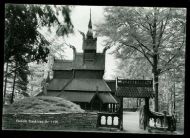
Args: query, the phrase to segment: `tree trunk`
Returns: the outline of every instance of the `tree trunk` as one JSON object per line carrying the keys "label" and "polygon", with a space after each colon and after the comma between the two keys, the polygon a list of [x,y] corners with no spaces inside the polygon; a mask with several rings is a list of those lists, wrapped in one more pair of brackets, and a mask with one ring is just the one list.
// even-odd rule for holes
{"label": "tree trunk", "polygon": [[153,32],[152,36],[153,42],[153,53],[154,51],[153,60],[153,71],[154,83],[155,99],[155,111],[157,112],[159,111],[158,104],[159,106],[158,95],[158,83],[159,79],[158,76],[159,74],[158,69],[157,65],[158,67],[158,55],[159,57],[158,52],[158,45],[156,45],[156,37],[157,31],[156,33],[157,24],[156,26],[157,20],[157,8],[154,8],[154,13],[153,28]]}
{"label": "tree trunk", "polygon": [[158,75],[155,73],[153,73],[154,77],[154,84],[155,98],[155,111],[158,112],[159,111],[158,106],[159,105],[158,102],[159,104],[158,97]]}
{"label": "tree trunk", "polygon": [[153,78],[154,82],[154,86],[155,96],[155,101],[154,99],[155,103],[155,111],[158,112],[159,111],[159,107],[158,92],[159,80],[158,73],[159,75],[157,66],[158,62],[157,55],[154,55],[153,60],[154,65],[153,68],[153,74],[154,80]]}
{"label": "tree trunk", "polygon": [[16,76],[16,69],[14,73],[13,86],[13,90],[12,91],[10,103],[12,104],[14,101],[14,96],[15,88]]}
{"label": "tree trunk", "polygon": [[[5,75],[5,82],[3,83],[5,83],[4,87],[3,100],[3,104],[5,104],[6,93],[7,81],[7,75]],[[6,69],[5,72],[6,70],[5,74],[7,74],[8,68],[8,61],[6,64]]]}
{"label": "tree trunk", "polygon": [[174,70],[174,87],[173,100],[173,110],[175,113],[175,68]]}

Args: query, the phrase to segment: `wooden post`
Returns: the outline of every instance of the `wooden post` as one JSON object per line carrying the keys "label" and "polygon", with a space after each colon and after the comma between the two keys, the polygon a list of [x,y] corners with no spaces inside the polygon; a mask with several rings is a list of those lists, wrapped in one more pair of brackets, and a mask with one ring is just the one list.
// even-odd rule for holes
{"label": "wooden post", "polygon": [[105,116],[106,121],[105,124],[107,127],[107,122],[108,116]]}
{"label": "wooden post", "polygon": [[99,111],[101,111],[101,103],[99,101]]}
{"label": "wooden post", "polygon": [[112,124],[110,125],[114,126],[114,116],[110,116],[112,117]]}
{"label": "wooden post", "polygon": [[167,124],[166,119],[167,121],[166,112],[167,111],[162,112],[164,113],[164,131],[166,131]]}
{"label": "wooden post", "polygon": [[149,127],[149,98],[146,97],[145,100],[145,116],[144,114],[145,120],[145,128],[144,128],[145,130],[148,125]]}
{"label": "wooden post", "polygon": [[120,100],[120,130],[123,130],[123,97],[121,97]]}

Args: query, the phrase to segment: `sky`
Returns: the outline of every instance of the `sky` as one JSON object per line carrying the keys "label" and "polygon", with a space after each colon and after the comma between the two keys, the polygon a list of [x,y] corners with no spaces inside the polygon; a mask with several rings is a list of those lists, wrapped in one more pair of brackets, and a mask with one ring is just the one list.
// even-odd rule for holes
{"label": "sky", "polygon": [[[79,30],[85,33],[86,34],[88,29],[88,25],[90,16],[90,10],[91,8],[91,12],[92,28],[94,29],[96,24],[100,24],[104,22],[105,21],[104,19],[103,8],[105,7],[101,6],[74,6],[71,13],[71,19],[74,26],[74,34],[70,35],[65,41],[70,44],[76,47],[77,52],[82,52],[82,37],[80,33],[77,31]],[[113,56],[114,55],[109,54],[112,50],[113,49],[109,49],[106,53],[105,73],[104,76],[105,79],[116,79],[112,76],[114,76],[114,71],[116,68],[115,60]],[[103,38],[99,37],[97,39],[97,52],[100,53],[103,51]],[[67,57],[67,59],[72,59],[73,53],[72,49],[68,48],[65,51],[65,53]]]}

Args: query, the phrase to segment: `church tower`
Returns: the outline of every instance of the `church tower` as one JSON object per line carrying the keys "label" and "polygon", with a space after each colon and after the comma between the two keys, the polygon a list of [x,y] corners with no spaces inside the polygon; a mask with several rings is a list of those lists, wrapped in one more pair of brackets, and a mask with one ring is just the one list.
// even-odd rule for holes
{"label": "church tower", "polygon": [[97,40],[97,38],[94,38],[93,35],[92,27],[91,14],[91,8],[90,11],[90,17],[88,26],[88,30],[86,36],[83,40],[83,47],[82,45],[84,55],[83,59],[84,57],[84,62],[89,61],[94,61],[96,56]]}

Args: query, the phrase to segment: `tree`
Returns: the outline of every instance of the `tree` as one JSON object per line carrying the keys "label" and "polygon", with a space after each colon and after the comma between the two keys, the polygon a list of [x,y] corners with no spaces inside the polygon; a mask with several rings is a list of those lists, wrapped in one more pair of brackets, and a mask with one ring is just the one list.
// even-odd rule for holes
{"label": "tree", "polygon": [[152,68],[153,80],[154,80],[155,102],[155,111],[158,111],[158,98],[159,94],[158,90],[159,86],[159,76],[168,71],[172,69],[177,68],[184,65],[184,61],[176,62],[178,58],[184,55],[184,48],[186,36],[185,31],[185,25],[186,21],[185,19],[186,13],[185,9],[167,8],[160,8],[152,7],[154,8],[134,7],[106,7],[105,10],[105,16],[106,22],[98,26],[97,32],[103,36],[107,37],[105,46],[115,46],[116,48],[115,53],[120,56],[121,59],[126,59],[127,57],[132,55],[137,57],[139,54],[149,63],[149,67]]}
{"label": "tree", "polygon": [[[38,5],[32,5],[6,4],[5,7],[5,47],[4,65],[7,62],[6,71],[4,75],[5,79],[4,96],[5,98],[6,92],[7,75],[14,73],[15,78],[13,82],[13,88],[11,101],[13,102],[14,92],[14,88],[16,84],[16,79],[19,85],[18,88],[25,90],[23,83],[26,87],[27,78],[28,68],[28,63],[36,61],[39,62],[47,62],[47,58],[49,51],[48,47],[49,43],[45,38],[39,31],[40,28],[45,26],[49,28],[50,33],[52,25],[57,30],[57,34],[62,36],[72,32],[73,28],[70,18],[70,9],[68,6]],[[8,69],[8,64],[12,64],[14,68]],[[59,16],[62,16],[63,20],[61,23],[59,20]]]}

